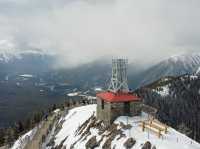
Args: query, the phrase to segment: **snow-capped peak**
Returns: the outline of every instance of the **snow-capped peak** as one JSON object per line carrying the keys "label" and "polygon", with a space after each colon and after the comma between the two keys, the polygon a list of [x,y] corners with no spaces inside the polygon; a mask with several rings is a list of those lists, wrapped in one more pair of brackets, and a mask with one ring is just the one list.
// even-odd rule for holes
{"label": "snow-capped peak", "polygon": [[184,63],[199,64],[200,62],[200,53],[186,53],[184,54],[171,56],[171,57],[166,60],[169,62],[174,62],[175,63],[180,62]]}
{"label": "snow-capped peak", "polygon": [[195,73],[197,69],[200,65],[200,53],[186,53],[184,54],[172,56],[151,67],[145,72],[147,74],[143,77],[144,79],[141,83],[142,85],[146,85],[151,83],[155,81],[159,78],[161,78],[167,76],[177,76],[187,74],[191,74]]}
{"label": "snow-capped peak", "polygon": [[198,74],[199,76],[200,72],[200,67],[199,67],[196,72],[196,74]]}
{"label": "snow-capped peak", "polygon": [[39,49],[35,48],[31,48],[23,50],[18,48],[17,47],[14,43],[7,40],[0,40],[0,61],[7,62],[8,62],[13,59],[21,59],[23,55],[27,55],[31,54],[36,55],[54,55],[54,53],[50,53],[47,49],[46,51],[44,50]]}
{"label": "snow-capped peak", "polygon": [[7,40],[0,40],[0,61],[3,61],[7,62],[14,57],[20,58],[18,52],[18,51],[13,43],[12,43]]}

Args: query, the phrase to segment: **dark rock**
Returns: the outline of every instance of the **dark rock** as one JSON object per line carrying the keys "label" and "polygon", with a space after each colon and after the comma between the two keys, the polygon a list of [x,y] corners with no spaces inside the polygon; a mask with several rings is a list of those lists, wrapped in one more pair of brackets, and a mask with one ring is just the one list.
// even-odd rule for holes
{"label": "dark rock", "polygon": [[93,149],[98,146],[97,139],[96,141],[96,136],[93,136],[93,137],[89,139],[85,146],[86,148],[87,149]]}
{"label": "dark rock", "polygon": [[147,143],[146,141],[142,148],[143,149],[151,149],[151,144],[148,140]]}
{"label": "dark rock", "polygon": [[52,137],[48,143],[47,144],[48,147],[56,145],[55,144],[55,137]]}
{"label": "dark rock", "polygon": [[64,139],[63,139],[59,145],[54,148],[56,149],[62,149],[63,145],[63,143],[67,140],[68,136]]}
{"label": "dark rock", "polygon": [[127,130],[127,129],[131,129],[132,127],[130,124],[126,125],[121,122],[120,123],[120,127],[121,125],[122,129]]}
{"label": "dark rock", "polygon": [[135,145],[136,141],[136,140],[132,138],[128,138],[124,144],[124,146],[126,149],[130,149]]}

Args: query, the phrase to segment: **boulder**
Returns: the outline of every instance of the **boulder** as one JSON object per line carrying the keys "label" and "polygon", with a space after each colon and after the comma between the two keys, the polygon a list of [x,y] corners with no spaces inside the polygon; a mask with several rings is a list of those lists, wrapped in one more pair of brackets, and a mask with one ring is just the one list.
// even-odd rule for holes
{"label": "boulder", "polygon": [[146,141],[142,148],[143,149],[151,149],[151,144],[148,140],[147,143]]}
{"label": "boulder", "polygon": [[130,149],[135,145],[136,141],[136,140],[132,138],[129,138],[125,141],[124,146],[126,149]]}

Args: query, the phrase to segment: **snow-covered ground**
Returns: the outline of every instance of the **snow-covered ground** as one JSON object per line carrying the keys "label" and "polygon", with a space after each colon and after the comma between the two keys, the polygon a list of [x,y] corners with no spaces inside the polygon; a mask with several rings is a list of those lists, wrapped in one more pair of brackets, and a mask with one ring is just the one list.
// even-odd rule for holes
{"label": "snow-covered ground", "polygon": [[[141,127],[138,127],[138,125],[137,121],[140,121],[142,117],[131,117],[133,118],[128,118],[128,124],[131,124],[132,126],[131,130],[126,130],[125,133],[128,136],[135,138],[137,142],[133,148],[134,149],[139,149],[144,142],[149,141],[155,146],[159,149],[200,149],[200,144],[199,144],[185,135],[182,134],[178,132],[174,129],[172,128],[168,128],[168,130],[167,134],[163,134],[163,136],[159,139],[156,134],[149,131],[142,132]],[[125,116],[121,116],[123,117],[119,117],[115,122],[116,123],[122,122],[125,124],[127,124],[127,117]],[[117,142],[116,140],[117,147],[118,149],[123,148],[123,142],[128,138],[124,138]]]}
{"label": "snow-covered ground", "polygon": [[36,126],[35,128],[29,131],[23,135],[18,138],[15,142],[11,149],[23,149],[28,142],[28,141],[32,140],[32,139],[35,134],[37,130]]}
{"label": "snow-covered ground", "polygon": [[65,118],[65,122],[63,124],[62,128],[58,134],[57,134],[55,142],[58,146],[61,142],[63,140],[68,136],[67,140],[64,143],[64,145],[73,144],[76,140],[77,138],[74,136],[75,132],[79,126],[85,122],[93,113],[96,109],[96,105],[90,105],[86,106],[75,108],[69,111],[68,115]]}
{"label": "snow-covered ground", "polygon": [[[118,125],[119,129],[121,129],[125,135],[125,136],[119,139],[119,135],[114,138],[111,143],[111,147],[115,147],[115,149],[123,149],[124,147],[124,143],[127,139],[131,137],[135,139],[136,140],[136,144],[134,145],[132,149],[141,149],[142,145],[143,144],[147,141],[150,141],[152,145],[156,146],[157,149],[200,149],[200,144],[199,144],[193,140],[171,128],[168,128],[168,132],[167,134],[163,134],[161,138],[159,138],[153,133],[149,131],[145,131],[144,133],[139,125],[141,121],[147,119],[146,115],[142,114],[141,116],[134,117],[130,117],[122,116],[115,120],[115,124],[119,124],[121,122],[126,125],[127,123],[131,125],[131,129],[126,129],[120,128],[120,125]],[[85,139],[81,138],[81,134],[77,134],[77,131],[84,122],[90,118],[93,114],[96,115],[95,110],[96,112],[96,105],[87,105],[89,106],[84,106],[72,109],[69,112],[65,117],[65,121],[62,125],[62,127],[55,137],[55,146],[61,144],[67,148],[68,149],[72,145],[73,145],[75,149],[84,149],[86,144],[88,140],[95,136],[98,142],[101,138],[102,139],[98,147],[94,148],[97,149],[101,149],[105,142],[107,138],[107,137],[102,138],[102,136],[107,134],[109,133],[105,131],[104,133],[100,135],[98,129],[96,128],[90,127],[88,135]],[[89,125],[89,121],[86,125],[87,126]]]}

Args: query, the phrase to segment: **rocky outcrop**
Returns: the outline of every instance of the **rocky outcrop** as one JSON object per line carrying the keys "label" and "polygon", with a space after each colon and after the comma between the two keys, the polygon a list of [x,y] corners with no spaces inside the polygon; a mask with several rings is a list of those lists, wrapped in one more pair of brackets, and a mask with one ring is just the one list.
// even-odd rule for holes
{"label": "rocky outcrop", "polygon": [[124,146],[126,149],[130,149],[135,145],[136,141],[136,140],[132,138],[129,138],[125,141]]}
{"label": "rocky outcrop", "polygon": [[98,143],[96,139],[96,136],[93,136],[93,137],[89,139],[85,146],[86,148],[87,149],[92,149],[98,146]]}

